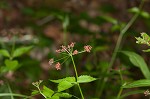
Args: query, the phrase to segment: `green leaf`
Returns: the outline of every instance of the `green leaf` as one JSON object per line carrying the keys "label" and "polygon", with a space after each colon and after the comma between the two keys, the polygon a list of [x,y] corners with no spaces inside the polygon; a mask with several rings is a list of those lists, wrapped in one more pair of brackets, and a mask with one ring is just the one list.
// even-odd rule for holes
{"label": "green leaf", "polygon": [[150,85],[150,80],[144,79],[142,80],[138,80],[128,84],[123,85],[122,88],[129,88],[142,87],[149,87]]}
{"label": "green leaf", "polygon": [[67,81],[63,81],[59,83],[58,86],[58,92],[60,92],[70,88],[75,85]]}
{"label": "green leaf", "polygon": [[60,99],[59,96],[55,95],[50,98],[47,99]]}
{"label": "green leaf", "polygon": [[121,52],[129,57],[129,59],[133,65],[137,66],[139,69],[140,67],[140,69],[142,72],[145,78],[150,79],[150,72],[147,66],[147,65],[144,60],[141,56],[133,52],[127,51],[121,51]]}
{"label": "green leaf", "polygon": [[136,7],[134,7],[128,10],[128,11],[132,13],[139,13],[141,17],[142,15],[142,17],[147,19],[150,18],[150,14],[148,12],[144,11],[140,11],[140,9]]}
{"label": "green leaf", "polygon": [[119,22],[117,20],[109,16],[100,16],[100,17],[109,22],[113,24],[117,24]]}
{"label": "green leaf", "polygon": [[135,7],[131,8],[127,11],[134,13],[139,13],[139,8]]}
{"label": "green leaf", "polygon": [[63,98],[71,98],[73,96],[71,94],[67,93],[57,93],[54,95],[56,95]]}
{"label": "green leaf", "polygon": [[146,49],[148,50],[142,50],[145,52],[150,52],[150,49]]}
{"label": "green leaf", "polygon": [[51,98],[51,97],[54,93],[54,91],[49,88],[45,86],[43,86],[43,88],[42,93],[47,97]]}
{"label": "green leaf", "polygon": [[31,95],[35,95],[40,94],[38,90],[33,90],[31,94]]}
{"label": "green leaf", "polygon": [[143,94],[145,90],[134,90],[136,91],[132,91],[124,93],[121,97],[121,99],[123,99],[128,96],[141,93]]}
{"label": "green leaf", "polygon": [[33,46],[29,46],[27,47],[21,47],[16,49],[13,53],[13,58],[18,57],[24,54],[33,48]]}
{"label": "green leaf", "polygon": [[75,83],[76,82],[75,77],[66,77],[66,78],[55,80],[50,80],[50,81],[55,83],[59,83],[63,81],[67,81],[71,83]]}
{"label": "green leaf", "polygon": [[67,93],[62,93],[58,96],[65,98],[71,98],[73,96],[71,94]]}
{"label": "green leaf", "polygon": [[17,60],[12,60],[6,59],[5,62],[5,64],[8,70],[12,70],[13,71],[17,69],[19,67],[18,62]]}
{"label": "green leaf", "polygon": [[83,76],[79,76],[77,79],[77,82],[80,83],[84,83],[91,82],[96,80],[97,79],[87,75],[81,75]]}
{"label": "green leaf", "polygon": [[10,55],[8,51],[4,49],[0,49],[0,54],[6,57],[10,57]]}

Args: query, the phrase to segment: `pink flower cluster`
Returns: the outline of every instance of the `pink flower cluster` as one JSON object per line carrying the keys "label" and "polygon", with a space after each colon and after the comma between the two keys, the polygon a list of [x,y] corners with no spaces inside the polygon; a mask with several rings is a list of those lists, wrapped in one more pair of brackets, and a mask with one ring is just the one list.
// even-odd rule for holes
{"label": "pink flower cluster", "polygon": [[86,52],[90,52],[92,48],[90,45],[86,45],[85,47],[84,45],[84,49]]}
{"label": "pink flower cluster", "polygon": [[[67,53],[68,55],[69,56],[76,55],[80,53],[87,52],[91,52],[92,47],[89,45],[84,46],[84,50],[79,52],[78,50],[73,50],[75,43],[74,42],[70,43],[70,44],[66,46],[62,45],[61,48],[56,50],[56,53]],[[61,70],[61,65],[58,61],[55,65],[55,67],[57,70]],[[54,59],[50,59],[49,61],[49,65],[52,65],[54,63]]]}
{"label": "pink flower cluster", "polygon": [[70,53],[71,49],[74,47],[75,43],[73,42],[67,46],[62,45],[61,47],[62,48],[55,51],[58,53],[65,52]]}
{"label": "pink flower cluster", "polygon": [[[61,70],[61,65],[58,61],[55,65],[55,67],[57,70]],[[49,61],[49,65],[52,65],[54,63],[54,59],[50,59]]]}

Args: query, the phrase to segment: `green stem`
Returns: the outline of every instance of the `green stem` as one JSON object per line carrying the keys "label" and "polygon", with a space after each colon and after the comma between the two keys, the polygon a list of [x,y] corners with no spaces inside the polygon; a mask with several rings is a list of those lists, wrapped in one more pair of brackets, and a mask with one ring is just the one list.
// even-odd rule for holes
{"label": "green stem", "polygon": [[[7,83],[8,89],[11,94],[12,92],[12,91],[10,87],[9,83]],[[13,95],[9,96],[12,98],[10,99],[14,99]]]}
{"label": "green stem", "polygon": [[67,43],[67,28],[64,28],[63,31],[63,40],[65,46]]}
{"label": "green stem", "polygon": [[78,76],[78,75],[75,63],[72,55],[71,56],[72,62],[74,67],[76,78],[77,80]]}
{"label": "green stem", "polygon": [[[75,63],[72,55],[70,55],[71,57],[74,68],[76,77],[76,81],[78,77],[78,75]],[[81,95],[82,99],[84,99],[84,97],[80,86],[79,83],[77,84]]]}
{"label": "green stem", "polygon": [[[117,96],[117,99],[120,99],[121,94],[123,90],[123,88],[121,87],[119,92]],[[121,70],[117,71],[119,72],[121,82],[121,86],[123,83],[123,79],[122,75]]]}
{"label": "green stem", "polygon": [[19,94],[9,93],[0,93],[0,97],[11,96],[21,97],[25,98],[29,98],[29,96]]}
{"label": "green stem", "polygon": [[117,96],[117,99],[120,99],[121,94],[123,90],[123,88],[120,88],[120,90]]}
{"label": "green stem", "polygon": [[66,58],[70,57],[71,56],[66,56],[64,57],[63,57],[59,59],[54,61],[55,62],[59,61]]}
{"label": "green stem", "polygon": [[11,39],[13,40],[12,43],[12,47],[10,60],[14,59],[13,58],[13,54],[15,49],[15,38],[16,40],[15,36]]}
{"label": "green stem", "polygon": [[37,87],[41,95],[46,99],[47,98],[41,91],[39,87]]}
{"label": "green stem", "polygon": [[[117,41],[117,43],[112,56],[110,63],[106,72],[105,75],[109,74],[110,70],[112,67],[116,58],[117,54],[117,53],[119,50],[121,43],[122,39],[124,35],[131,26],[135,21],[139,15],[144,4],[144,1],[146,0],[142,0],[140,6],[139,5],[140,12],[134,15],[132,18],[122,30],[120,33],[119,37]],[[107,83],[108,77],[104,77],[103,79],[99,93],[99,97],[101,97],[103,91],[105,86],[106,81]]]}
{"label": "green stem", "polygon": [[[63,27],[63,41],[64,45],[67,45],[67,27]],[[69,72],[69,65],[68,67],[67,63],[65,63],[66,69],[66,76],[68,76]]]}
{"label": "green stem", "polygon": [[119,70],[120,80],[121,80],[121,84],[123,84],[123,77],[121,71],[122,70]]}

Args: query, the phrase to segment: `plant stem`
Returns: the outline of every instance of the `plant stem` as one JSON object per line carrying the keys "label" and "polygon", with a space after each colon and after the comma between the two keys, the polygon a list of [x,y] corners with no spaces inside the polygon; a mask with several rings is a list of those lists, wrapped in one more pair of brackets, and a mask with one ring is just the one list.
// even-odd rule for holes
{"label": "plant stem", "polygon": [[119,70],[120,80],[121,80],[121,84],[123,84],[123,77],[121,71],[122,70]]}
{"label": "plant stem", "polygon": [[39,87],[37,87],[41,95],[46,99],[47,98],[41,91]]}
{"label": "plant stem", "polygon": [[120,88],[120,90],[117,96],[117,99],[120,99],[121,94],[123,90],[123,88]]}
{"label": "plant stem", "polygon": [[[78,77],[78,75],[75,63],[72,55],[70,55],[71,57],[74,68],[76,77],[76,81]],[[84,97],[80,86],[79,83],[77,84],[81,95],[82,99],[84,99]]]}
{"label": "plant stem", "polygon": [[64,28],[63,31],[63,40],[65,46],[67,43],[67,28]]}
{"label": "plant stem", "polygon": [[[120,99],[121,94],[123,90],[122,86],[121,88],[120,86],[120,90],[117,96],[117,99]],[[123,79],[122,75],[121,70],[117,71],[119,72],[121,82],[121,86],[123,83]]]}
{"label": "plant stem", "polygon": [[15,38],[16,39],[15,35],[12,39],[12,44],[11,55],[10,60],[14,59],[13,58],[13,54],[15,49],[15,40],[16,42]]}
{"label": "plant stem", "polygon": [[78,76],[78,75],[75,63],[72,55],[71,56],[72,62],[74,67],[76,78],[77,80]]}
{"label": "plant stem", "polygon": [[[117,41],[117,43],[114,50],[110,63],[106,72],[105,75],[109,74],[110,70],[112,67],[116,58],[117,54],[117,53],[119,50],[122,39],[124,35],[130,27],[135,21],[139,15],[144,4],[144,1],[146,0],[142,0],[139,7],[140,11],[140,12],[135,14],[132,18],[121,31]],[[103,79],[99,93],[99,97],[101,97],[103,91],[105,86],[106,81],[107,83],[108,77],[104,77]]]}
{"label": "plant stem", "polygon": [[0,93],[0,97],[9,96],[14,96],[26,98],[29,98],[29,96],[19,94],[9,93]]}
{"label": "plant stem", "polygon": [[[67,45],[67,27],[63,27],[62,25],[63,29],[63,41],[64,45]],[[69,72],[69,65],[68,67],[67,63],[65,63],[66,69],[66,76],[68,76]]]}
{"label": "plant stem", "polygon": [[[11,94],[12,92],[12,91],[10,87],[9,83],[7,83],[8,89]],[[13,95],[9,96],[12,98],[10,99],[14,99]]]}

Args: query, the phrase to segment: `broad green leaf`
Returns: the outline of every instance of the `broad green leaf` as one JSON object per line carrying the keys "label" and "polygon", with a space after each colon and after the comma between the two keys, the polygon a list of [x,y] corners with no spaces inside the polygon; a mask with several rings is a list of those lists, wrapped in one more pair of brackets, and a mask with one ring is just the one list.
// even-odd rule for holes
{"label": "broad green leaf", "polygon": [[13,71],[17,69],[19,66],[19,64],[17,60],[12,60],[6,59],[5,62],[5,64],[8,70],[13,70]]}
{"label": "broad green leaf", "polygon": [[143,94],[145,90],[134,90],[136,91],[132,91],[124,93],[121,97],[121,99],[123,99],[128,96],[141,93]]}
{"label": "broad green leaf", "polygon": [[75,84],[71,84],[71,83],[67,81],[63,81],[59,83],[58,86],[58,92],[64,91],[65,90],[70,88]]}
{"label": "broad green leaf", "polygon": [[51,97],[54,93],[54,91],[49,88],[45,86],[43,86],[43,88],[42,93],[47,97],[51,98]]}
{"label": "broad green leaf", "polygon": [[50,80],[50,81],[55,83],[59,83],[63,81],[67,81],[71,83],[75,83],[76,82],[75,77],[66,77],[66,78],[55,80]]}
{"label": "broad green leaf", "polygon": [[139,68],[140,68],[140,69],[142,72],[145,78],[150,79],[150,72],[148,67],[147,66],[147,65],[144,60],[141,56],[133,52],[127,51],[122,51],[122,53],[128,56],[130,61],[131,61],[131,63]]}
{"label": "broad green leaf", "polygon": [[0,49],[0,54],[6,57],[10,57],[10,55],[8,51],[4,49]]}
{"label": "broad green leaf", "polygon": [[79,76],[77,79],[77,82],[80,83],[84,83],[91,82],[96,80],[97,79],[87,75],[81,75],[83,76]]}
{"label": "broad green leaf", "polygon": [[150,38],[148,34],[147,36],[147,34],[143,32],[142,34],[141,32],[141,37],[135,37],[137,41],[136,42],[136,43],[141,44],[145,44],[149,46],[150,46]]}
{"label": "broad green leaf", "polygon": [[38,90],[33,90],[31,94],[31,95],[35,95],[40,94]]}
{"label": "broad green leaf", "polygon": [[60,99],[59,96],[55,95],[50,98],[47,99]]}
{"label": "broad green leaf", "polygon": [[27,47],[21,47],[16,49],[13,53],[13,58],[18,57],[24,54],[33,48],[33,46],[29,46]]}
{"label": "broad green leaf", "polygon": [[63,98],[71,98],[73,96],[71,94],[67,93],[57,93],[54,95],[56,95]]}
{"label": "broad green leaf", "polygon": [[142,80],[138,80],[128,84],[123,85],[122,88],[129,88],[142,87],[150,87],[150,80],[144,79]]}

